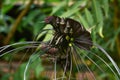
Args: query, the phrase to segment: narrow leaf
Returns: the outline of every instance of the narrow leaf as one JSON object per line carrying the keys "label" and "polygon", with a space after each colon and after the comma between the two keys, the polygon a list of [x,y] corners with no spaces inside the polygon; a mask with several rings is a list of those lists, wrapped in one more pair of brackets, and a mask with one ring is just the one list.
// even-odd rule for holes
{"label": "narrow leaf", "polygon": [[102,21],[103,21],[103,17],[102,12],[100,6],[100,5],[97,0],[92,0],[93,6],[93,10],[95,17],[95,18],[97,22],[98,23]]}
{"label": "narrow leaf", "polygon": [[66,5],[66,1],[64,1],[62,2],[56,6],[54,6],[52,11],[51,15],[55,14],[55,13]]}
{"label": "narrow leaf", "polygon": [[[97,0],[92,0],[93,3],[93,11],[95,16],[94,17],[95,17],[95,20],[97,25],[98,24],[98,25],[96,26],[96,28],[100,36],[103,38],[102,29],[103,29],[103,13],[102,13],[102,10],[101,11],[100,5]],[[99,23],[99,24],[98,23]]]}
{"label": "narrow leaf", "polygon": [[69,10],[60,16],[63,17],[69,17],[73,14],[79,11],[79,8],[74,9],[70,10]]}
{"label": "narrow leaf", "polygon": [[82,14],[78,14],[79,19],[80,21],[87,30],[89,28],[88,24],[83,16],[80,15]]}
{"label": "narrow leaf", "polygon": [[109,5],[108,0],[102,0],[103,2],[103,9],[105,13],[105,16],[108,17],[109,7]]}
{"label": "narrow leaf", "polygon": [[93,18],[91,13],[86,7],[85,12],[85,14],[87,22],[88,22],[90,27],[94,26],[93,25]]}
{"label": "narrow leaf", "polygon": [[72,9],[74,9],[87,4],[87,0],[81,0],[79,1],[78,1],[75,3],[74,4],[71,8]]}
{"label": "narrow leaf", "polygon": [[100,36],[103,38],[104,38],[103,31],[103,22],[101,22],[99,27],[99,31],[98,31]]}
{"label": "narrow leaf", "polygon": [[61,17],[69,17],[74,14],[80,10],[80,6],[82,5],[86,5],[87,0],[86,2],[86,0],[81,0],[83,1],[78,1],[77,3],[73,3],[75,4],[71,6],[68,10],[68,11],[62,14]]}

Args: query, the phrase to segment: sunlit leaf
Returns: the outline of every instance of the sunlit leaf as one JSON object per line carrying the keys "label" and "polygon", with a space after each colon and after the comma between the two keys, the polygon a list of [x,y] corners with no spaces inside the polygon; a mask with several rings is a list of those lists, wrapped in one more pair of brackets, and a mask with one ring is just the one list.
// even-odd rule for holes
{"label": "sunlit leaf", "polygon": [[63,17],[69,17],[74,14],[80,10],[80,6],[84,4],[85,6],[87,1],[85,0],[83,1],[79,1],[70,7],[69,7],[68,11],[67,11],[60,16]]}
{"label": "sunlit leaf", "polygon": [[15,0],[5,0],[4,3],[4,4],[2,8],[2,13],[4,14],[8,11],[13,7],[15,2],[17,1]]}
{"label": "sunlit leaf", "polygon": [[87,0],[82,0],[78,1],[72,5],[73,6],[69,9],[74,9],[79,7],[80,9],[81,6],[85,6],[87,4]]}
{"label": "sunlit leaf", "polygon": [[69,10],[60,16],[63,17],[69,17],[73,14],[79,11],[79,8],[75,8],[77,9],[73,9]]}
{"label": "sunlit leaf", "polygon": [[104,38],[103,31],[103,22],[100,23],[99,31],[99,35],[103,38]]}
{"label": "sunlit leaf", "polygon": [[66,1],[64,1],[62,2],[56,6],[54,6],[52,11],[51,15],[55,14],[55,13],[66,5]]}

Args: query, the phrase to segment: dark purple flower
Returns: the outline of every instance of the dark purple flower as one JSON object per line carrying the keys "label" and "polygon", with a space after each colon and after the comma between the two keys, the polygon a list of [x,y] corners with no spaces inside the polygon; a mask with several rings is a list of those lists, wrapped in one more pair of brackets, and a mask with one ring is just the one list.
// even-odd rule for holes
{"label": "dark purple flower", "polygon": [[46,18],[45,21],[46,24],[50,24],[52,25],[54,30],[55,30],[54,37],[51,43],[51,45],[62,46],[60,47],[69,48],[67,47],[72,46],[72,44],[74,44],[80,48],[81,49],[89,50],[92,46],[92,40],[89,32],[86,30],[85,29],[79,22],[69,18],[62,18],[55,16],[50,16]]}

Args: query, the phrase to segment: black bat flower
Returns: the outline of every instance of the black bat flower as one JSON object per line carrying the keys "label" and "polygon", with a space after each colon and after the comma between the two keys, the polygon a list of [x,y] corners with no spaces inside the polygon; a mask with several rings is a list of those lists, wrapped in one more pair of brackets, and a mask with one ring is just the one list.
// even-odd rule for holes
{"label": "black bat flower", "polygon": [[89,32],[86,30],[85,29],[79,22],[69,18],[62,18],[55,16],[50,16],[45,19],[46,24],[51,24],[53,27],[55,31],[53,41],[52,39],[51,45],[56,45],[56,46],[58,45],[62,47],[64,46],[66,48],[70,46],[72,46],[73,43],[77,46],[82,49],[86,49],[89,50],[91,48],[92,44],[92,40]]}
{"label": "black bat flower", "polygon": [[71,61],[73,60],[71,56],[71,54],[74,54],[76,57],[77,53],[76,55],[77,51],[76,53],[75,50],[71,50],[71,47],[74,45],[80,48],[80,49],[89,50],[92,46],[92,40],[90,34],[79,22],[69,18],[62,18],[55,16],[50,16],[46,18],[45,21],[46,24],[51,24],[53,26],[54,32],[53,39],[49,42],[50,43],[43,46],[42,47],[43,50],[47,48],[50,48],[47,53],[52,57],[56,57],[57,59],[57,63],[60,64],[65,70],[65,66],[68,69],[70,69],[71,65]]}

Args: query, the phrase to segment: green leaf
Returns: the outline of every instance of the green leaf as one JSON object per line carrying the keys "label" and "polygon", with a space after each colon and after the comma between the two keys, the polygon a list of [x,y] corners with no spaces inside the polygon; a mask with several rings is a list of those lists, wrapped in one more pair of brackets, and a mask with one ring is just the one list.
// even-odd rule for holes
{"label": "green leaf", "polygon": [[32,19],[36,19],[34,18],[40,14],[40,10],[36,9],[38,10],[34,10],[29,12],[31,14],[27,14],[29,15],[25,17],[25,21],[23,22],[23,26],[27,26],[29,22],[30,23],[34,20]]}
{"label": "green leaf", "polygon": [[102,38],[104,37],[102,33],[103,25],[103,15],[102,11],[100,7],[100,5],[97,0],[92,0],[93,4],[93,11],[95,15],[95,20],[97,25],[98,24],[96,27],[97,30],[99,34]]}
{"label": "green leaf", "polygon": [[91,13],[86,7],[85,12],[86,19],[89,25],[89,27],[92,27],[93,25],[93,18]]}
{"label": "green leaf", "polygon": [[29,69],[33,69],[35,71],[35,75],[38,79],[39,78],[40,72],[44,70],[43,69],[41,62],[41,59],[39,58],[39,54],[37,54],[41,52],[37,52],[36,54],[31,56],[30,59],[31,57],[32,63],[28,66],[32,67]]}
{"label": "green leaf", "polygon": [[108,0],[102,0],[103,2],[103,9],[105,13],[105,16],[108,17],[109,8],[109,4]]}
{"label": "green leaf", "polygon": [[79,1],[69,8],[66,12],[61,15],[61,17],[69,17],[74,14],[78,12],[80,10],[80,6],[83,4],[86,4],[87,1],[85,0],[83,1]]}
{"label": "green leaf", "polygon": [[38,63],[39,65],[36,66],[35,71],[36,76],[38,79],[42,70],[43,72],[43,68],[42,65]]}
{"label": "green leaf", "polygon": [[69,10],[60,16],[63,17],[69,17],[73,14],[79,11],[79,8],[75,8],[77,9],[73,9]]}
{"label": "green leaf", "polygon": [[[43,41],[49,41],[53,35],[52,36],[52,31],[46,31],[48,32],[45,31],[41,33],[37,36],[37,41],[42,35],[46,34],[46,35]],[[43,30],[48,29],[52,29],[52,26],[50,25],[46,25]]]}
{"label": "green leaf", "polygon": [[76,4],[75,2],[73,6],[72,4],[72,7],[70,9],[80,8],[80,6],[85,5],[87,4],[87,0],[79,0],[81,1],[77,1]]}
{"label": "green leaf", "polygon": [[96,32],[94,28],[91,30],[91,34],[92,40],[95,44],[97,40],[96,39]]}
{"label": "green leaf", "polygon": [[103,10],[105,14],[106,19],[108,17],[109,7],[109,1],[107,0],[98,0],[98,2],[99,2],[101,7]]}
{"label": "green leaf", "polygon": [[99,32],[98,30],[100,36],[103,38],[104,38],[103,31],[103,21],[102,21],[99,26],[99,30],[98,28]]}
{"label": "green leaf", "polygon": [[53,38],[52,31],[48,31],[44,40],[42,41],[46,42],[50,40],[51,40],[52,36]]}
{"label": "green leaf", "polygon": [[80,13],[78,14],[77,14],[79,18],[79,19],[83,26],[87,29],[89,29],[89,28],[88,24],[83,16],[82,17]]}
{"label": "green leaf", "polygon": [[39,15],[38,20],[37,18],[35,23],[34,21],[34,27],[33,25],[34,31],[34,35],[36,35],[44,28],[45,24],[43,23],[42,22],[45,17],[44,15],[40,16]]}
{"label": "green leaf", "polygon": [[48,2],[60,2],[60,0],[43,0],[47,3]]}
{"label": "green leaf", "polygon": [[66,1],[64,1],[62,2],[56,6],[54,6],[51,14],[52,16],[54,14],[66,5]]}
{"label": "green leaf", "polygon": [[4,4],[2,8],[2,13],[4,14],[10,10],[14,5],[14,3],[18,0],[9,0],[11,1],[5,0],[4,3]]}
{"label": "green leaf", "polygon": [[102,11],[100,7],[100,5],[97,0],[92,0],[93,6],[93,12],[95,16],[95,20],[97,24],[98,23],[102,21],[103,21],[103,15]]}
{"label": "green leaf", "polygon": [[[13,76],[14,79],[12,80],[17,80],[18,79],[23,80],[23,75],[25,70],[26,64],[27,63],[22,63],[18,69],[17,68],[17,72],[15,72],[15,74]],[[28,80],[29,73],[28,72],[26,76],[27,80]]]}
{"label": "green leaf", "polygon": [[39,35],[38,35],[36,40],[39,40],[42,36],[46,36],[47,32],[45,30],[44,32],[40,32]]}

